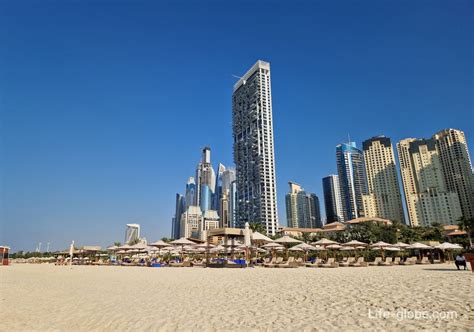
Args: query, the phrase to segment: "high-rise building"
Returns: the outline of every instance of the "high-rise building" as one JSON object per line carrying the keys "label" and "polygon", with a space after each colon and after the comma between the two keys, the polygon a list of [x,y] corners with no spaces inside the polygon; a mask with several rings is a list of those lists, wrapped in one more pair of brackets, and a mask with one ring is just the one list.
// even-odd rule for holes
{"label": "high-rise building", "polygon": [[219,205],[219,209],[220,223],[222,227],[233,227],[233,223],[235,212],[234,205],[235,207],[235,195],[231,195],[233,194],[232,190],[235,185],[235,181],[236,177],[235,173],[235,169],[231,168],[225,168],[222,173],[221,180],[220,194]]}
{"label": "high-rise building", "polygon": [[199,239],[201,235],[201,231],[203,226],[203,215],[201,210],[199,206],[192,205],[181,215],[180,237],[193,238]]}
{"label": "high-rise building", "polygon": [[186,186],[185,199],[186,205],[186,209],[191,205],[196,205],[197,203],[196,198],[197,200],[196,190],[196,186],[194,177],[189,177]]}
{"label": "high-rise building", "polygon": [[286,210],[288,227],[299,228],[311,228],[322,227],[320,215],[319,198],[314,194],[307,194],[300,185],[293,182],[289,182],[290,191],[286,196]]}
{"label": "high-rise building", "polygon": [[336,146],[336,155],[340,189],[343,208],[344,220],[346,221],[364,216],[363,203],[363,195],[367,194],[366,175],[362,151],[357,148],[355,142],[348,142]]}
{"label": "high-rise building", "polygon": [[232,99],[233,131],[233,138],[234,142],[233,153],[237,176],[236,226],[243,227],[246,222],[258,222],[264,225],[268,235],[274,235],[278,228],[278,217],[276,197],[276,192],[274,146],[270,70],[270,63],[258,60],[234,86]]}
{"label": "high-rise building", "polygon": [[365,217],[376,217],[388,219],[392,221],[405,222],[400,190],[392,145],[390,138],[383,136],[377,136],[363,142],[363,151],[367,177],[368,194],[363,196],[364,211]]}
{"label": "high-rise building", "polygon": [[176,195],[175,208],[175,214],[173,218],[172,228],[172,232],[171,237],[175,239],[179,238],[180,236],[181,216],[186,210],[186,204],[185,199],[183,195],[177,193]]}
{"label": "high-rise building", "polygon": [[226,170],[226,168],[223,164],[219,163],[218,167],[218,171],[216,181],[213,198],[212,205],[212,209],[215,210],[219,211],[220,201],[223,191],[222,186],[223,179],[223,175]]}
{"label": "high-rise building", "polygon": [[436,223],[443,224],[455,224],[457,220],[462,214],[458,196],[456,192],[449,191],[446,184],[441,165],[439,153],[434,139],[419,139],[409,138],[400,141],[397,146],[405,198],[411,226],[428,226]]}
{"label": "high-rise building", "polygon": [[140,225],[138,224],[126,224],[125,240],[125,244],[129,244],[134,242],[140,239]]}
{"label": "high-rise building", "polygon": [[344,221],[343,209],[340,189],[339,186],[339,179],[338,175],[330,175],[322,179],[323,187],[324,200],[326,215],[326,223],[339,222]]}
{"label": "high-rise building", "polygon": [[201,161],[198,165],[196,171],[196,204],[200,206],[203,212],[207,210],[212,208],[212,200],[214,192],[216,185],[216,176],[213,168],[211,162],[211,151],[209,147],[205,147],[202,152],[202,157]]}
{"label": "high-rise building", "polygon": [[447,190],[458,194],[459,199],[463,216],[468,219],[474,218],[474,181],[472,165],[464,132],[456,129],[445,129],[435,134],[433,137],[435,139],[440,158],[443,174],[446,181]]}
{"label": "high-rise building", "polygon": [[201,240],[207,240],[207,231],[214,229],[219,228],[220,219],[218,214],[217,211],[213,210],[208,210],[204,212],[203,216],[203,220],[201,232],[200,236]]}

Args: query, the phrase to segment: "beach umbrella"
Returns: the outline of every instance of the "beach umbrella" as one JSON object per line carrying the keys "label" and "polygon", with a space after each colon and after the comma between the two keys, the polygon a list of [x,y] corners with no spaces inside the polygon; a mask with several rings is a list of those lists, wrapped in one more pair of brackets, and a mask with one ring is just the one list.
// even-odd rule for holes
{"label": "beach umbrella", "polygon": [[120,248],[114,245],[111,246],[107,247],[106,250],[109,251],[115,251],[119,249]]}
{"label": "beach umbrella", "polygon": [[353,248],[349,246],[344,246],[339,249],[341,251],[351,251],[355,248]]}
{"label": "beach umbrella", "polygon": [[153,243],[149,244],[149,246],[151,246],[156,247],[161,249],[162,248],[167,247],[172,245],[161,240],[160,240],[158,241],[157,241]]}
{"label": "beach umbrella", "polygon": [[304,250],[302,248],[295,246],[288,249],[291,251],[298,251],[303,252]]}
{"label": "beach umbrella", "polygon": [[298,243],[302,243],[302,241],[292,238],[286,235],[282,237],[275,240],[276,243],[285,244]]}
{"label": "beach umbrella", "polygon": [[338,242],[334,241],[324,238],[321,239],[317,241],[312,243],[314,245],[321,245],[325,246],[334,244],[338,244]]}
{"label": "beach umbrella", "polygon": [[342,247],[341,245],[337,244],[332,244],[325,247],[328,249],[341,249]]}
{"label": "beach umbrella", "polygon": [[417,242],[412,244],[407,248],[410,249],[431,249],[434,247],[428,246],[428,245]]}
{"label": "beach umbrella", "polygon": [[251,240],[252,242],[265,243],[274,242],[272,239],[260,233],[255,231],[256,232],[253,232],[251,236]]}
{"label": "beach umbrella", "polygon": [[384,250],[391,251],[400,251],[400,248],[394,247],[387,247],[385,248],[384,249]]}
{"label": "beach umbrella", "polygon": [[392,246],[396,247],[401,248],[401,249],[409,247],[411,245],[402,242],[398,242]]}
{"label": "beach umbrella", "polygon": [[354,247],[359,246],[366,246],[369,244],[359,241],[355,240],[351,240],[353,241],[350,241],[341,245],[346,246],[350,246]]}
{"label": "beach umbrella", "polygon": [[379,247],[377,248],[393,247],[393,245],[392,244],[381,241],[375,243],[370,245],[370,247],[374,248]]}
{"label": "beach umbrella", "polygon": [[268,243],[262,246],[262,248],[271,249],[278,248],[282,248],[284,247],[280,244],[273,242],[269,243]]}
{"label": "beach umbrella", "polygon": [[454,250],[463,249],[463,247],[457,244],[453,244],[448,242],[445,242],[436,246],[435,247],[435,248],[443,250]]}
{"label": "beach umbrella", "polygon": [[193,242],[189,240],[185,237],[181,237],[181,238],[170,242],[170,244],[175,245],[183,245],[181,246],[188,245],[195,245],[195,242]]}

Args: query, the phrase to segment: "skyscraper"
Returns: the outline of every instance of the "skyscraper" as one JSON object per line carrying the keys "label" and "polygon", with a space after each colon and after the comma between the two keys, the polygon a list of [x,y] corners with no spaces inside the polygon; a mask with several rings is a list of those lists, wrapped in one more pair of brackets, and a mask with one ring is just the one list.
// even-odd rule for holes
{"label": "skyscraper", "polygon": [[419,139],[410,138],[400,141],[397,145],[398,153],[405,197],[410,223],[413,226],[428,226],[435,223],[446,224],[455,224],[457,220],[462,214],[458,194],[448,190],[442,170],[439,154],[434,139]]}
{"label": "skyscraper", "polygon": [[211,151],[209,147],[205,147],[202,152],[202,157],[201,161],[198,165],[196,171],[196,196],[197,194],[196,204],[199,205],[202,211],[203,212],[207,210],[212,209],[212,200],[214,192],[216,185],[216,178],[214,170],[211,163]]}
{"label": "skyscraper", "polygon": [[320,215],[319,200],[315,194],[307,194],[300,185],[293,182],[289,182],[290,191],[286,196],[286,210],[288,227],[299,228],[311,228],[322,227]]}
{"label": "skyscraper", "polygon": [[270,74],[270,63],[258,60],[234,86],[232,99],[233,115],[233,138],[234,142],[233,151],[237,174],[237,191],[236,226],[244,227],[245,222],[260,222],[266,227],[267,234],[274,235],[278,228],[278,214],[277,209],[274,152],[272,105]]}
{"label": "skyscraper", "polygon": [[235,174],[235,170],[231,168],[224,168],[221,177],[220,195],[219,202],[219,209],[220,223],[222,227],[233,227],[233,223],[235,212],[234,208],[235,204],[235,196],[232,191],[235,184],[236,175]]}
{"label": "skyscraper", "polygon": [[193,238],[199,239],[200,237],[203,226],[203,215],[201,210],[199,206],[190,205],[182,215],[180,219],[181,220],[180,231],[180,237]]}
{"label": "skyscraper", "polygon": [[338,175],[330,175],[322,179],[323,187],[324,200],[326,215],[326,223],[336,222],[340,222],[344,221],[343,209],[340,189],[339,186],[339,179]]}
{"label": "skyscraper", "polygon": [[196,186],[194,177],[189,177],[186,185],[185,200],[186,206],[186,210],[191,205],[195,205],[197,204],[196,199],[197,199],[196,192]]}
{"label": "skyscraper", "polygon": [[134,242],[140,238],[140,225],[138,224],[126,224],[125,240],[125,244],[129,244]]}
{"label": "skyscraper", "polygon": [[363,196],[364,209],[365,217],[376,217],[383,218],[404,223],[405,221],[401,196],[393,150],[390,138],[383,136],[377,136],[363,142],[363,151],[367,177],[368,190],[368,194]]}
{"label": "skyscraper", "polygon": [[469,154],[466,139],[463,131],[455,129],[444,129],[435,134],[433,137],[435,139],[440,158],[443,173],[446,183],[448,191],[456,192],[458,195],[463,216],[468,219],[474,217],[474,180],[471,160]]}
{"label": "skyscraper", "polygon": [[175,214],[173,218],[172,228],[172,232],[171,237],[177,240],[180,236],[181,230],[180,232],[181,222],[181,216],[186,210],[186,204],[185,199],[183,195],[177,193],[176,195],[175,208]]}
{"label": "skyscraper", "polygon": [[343,208],[344,220],[346,221],[364,216],[363,205],[363,195],[367,194],[366,177],[365,169],[362,151],[357,148],[355,142],[347,142],[336,146],[336,155],[341,197]]}

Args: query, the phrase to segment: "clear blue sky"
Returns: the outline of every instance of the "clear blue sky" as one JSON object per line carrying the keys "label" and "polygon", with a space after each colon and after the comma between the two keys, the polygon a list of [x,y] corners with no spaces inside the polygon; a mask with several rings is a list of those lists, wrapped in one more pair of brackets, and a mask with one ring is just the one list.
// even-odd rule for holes
{"label": "clear blue sky", "polygon": [[109,245],[115,240],[123,241],[125,223],[140,222],[143,235],[151,241],[169,235],[175,193],[183,191],[187,177],[193,175],[203,146],[211,145],[213,162],[232,165],[231,98],[234,75],[242,75],[258,58],[271,62],[277,181],[280,220],[286,225],[284,197],[289,179],[322,196],[321,177],[335,172],[335,146],[349,135],[360,147],[361,141],[375,135],[384,134],[396,141],[408,137],[427,137],[447,126],[465,130],[472,151],[474,144],[473,76],[474,8],[472,1],[351,1],[264,2],[215,1],[163,2],[129,1],[1,1],[0,6],[0,59],[1,155],[0,166],[2,185],[0,243],[9,244],[15,250],[34,250],[37,242],[51,242],[51,249],[64,249],[73,238],[79,245],[90,244]]}

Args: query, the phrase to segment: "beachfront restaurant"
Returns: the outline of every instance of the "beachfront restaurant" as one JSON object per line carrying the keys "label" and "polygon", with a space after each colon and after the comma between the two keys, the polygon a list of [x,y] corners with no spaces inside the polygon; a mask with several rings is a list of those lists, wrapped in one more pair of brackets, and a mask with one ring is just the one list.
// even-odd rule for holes
{"label": "beachfront restaurant", "polygon": [[[217,229],[208,230],[206,235],[207,239],[207,243],[212,243],[214,238],[223,238],[224,255],[227,258],[217,262],[211,262],[210,257],[210,249],[206,247],[206,266],[211,267],[242,267],[246,266],[245,261],[241,262],[235,262],[234,249],[236,246],[236,239],[241,238],[245,238],[246,229],[236,228],[219,228]],[[230,259],[227,259],[228,252],[230,255]]]}

